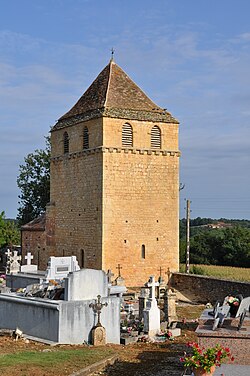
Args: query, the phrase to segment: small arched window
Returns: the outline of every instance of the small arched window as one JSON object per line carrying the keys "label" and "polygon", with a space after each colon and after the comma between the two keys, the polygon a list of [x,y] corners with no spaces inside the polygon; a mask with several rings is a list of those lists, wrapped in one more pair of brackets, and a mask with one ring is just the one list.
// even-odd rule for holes
{"label": "small arched window", "polygon": [[67,132],[64,132],[63,138],[64,154],[69,153],[69,137]]}
{"label": "small arched window", "polygon": [[159,127],[155,125],[151,130],[151,148],[157,149],[161,149],[161,131]]}
{"label": "small arched window", "polygon": [[132,147],[133,145],[133,130],[131,125],[127,123],[125,123],[122,128],[122,146],[128,147]]}
{"label": "small arched window", "polygon": [[88,128],[86,125],[83,130],[83,149],[88,149],[89,147],[89,133]]}
{"label": "small arched window", "polygon": [[145,246],[146,245],[142,244],[141,249],[141,258],[144,259],[145,259]]}

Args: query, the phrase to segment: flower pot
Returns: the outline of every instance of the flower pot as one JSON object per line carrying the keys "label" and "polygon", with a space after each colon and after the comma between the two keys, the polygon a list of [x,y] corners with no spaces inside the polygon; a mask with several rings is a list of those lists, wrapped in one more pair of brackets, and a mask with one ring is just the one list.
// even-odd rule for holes
{"label": "flower pot", "polygon": [[199,368],[193,370],[195,371],[193,371],[195,376],[212,376],[215,371],[216,367],[215,364],[213,367],[212,365],[210,372],[205,371],[203,368]]}

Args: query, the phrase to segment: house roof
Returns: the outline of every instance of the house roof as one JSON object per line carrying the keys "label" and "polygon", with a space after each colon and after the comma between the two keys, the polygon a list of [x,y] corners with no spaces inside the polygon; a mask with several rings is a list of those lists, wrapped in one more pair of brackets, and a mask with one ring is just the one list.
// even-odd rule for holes
{"label": "house roof", "polygon": [[46,216],[44,212],[42,215],[36,218],[30,222],[22,226],[21,229],[23,231],[45,231],[45,228]]}
{"label": "house roof", "polygon": [[85,121],[94,118],[102,116],[130,119],[178,123],[178,122],[170,113],[156,105],[129,77],[112,59],[109,63],[101,72],[90,86],[71,109],[60,118],[52,130],[64,127],[80,121]]}

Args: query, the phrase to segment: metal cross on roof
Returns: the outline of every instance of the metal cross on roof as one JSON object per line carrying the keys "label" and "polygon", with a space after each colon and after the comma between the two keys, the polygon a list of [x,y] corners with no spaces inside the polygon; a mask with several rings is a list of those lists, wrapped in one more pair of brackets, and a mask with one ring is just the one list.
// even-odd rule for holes
{"label": "metal cross on roof", "polygon": [[118,269],[118,277],[121,277],[121,271],[122,267],[119,263],[118,266],[115,268]]}

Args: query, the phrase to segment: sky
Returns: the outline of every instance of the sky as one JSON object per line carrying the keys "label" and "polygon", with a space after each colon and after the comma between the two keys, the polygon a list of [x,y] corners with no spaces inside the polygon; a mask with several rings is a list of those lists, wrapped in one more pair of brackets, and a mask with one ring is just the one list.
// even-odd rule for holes
{"label": "sky", "polygon": [[111,47],[115,50],[114,60],[152,100],[170,112],[180,121],[180,181],[186,186],[180,193],[180,218],[185,217],[185,199],[191,200],[191,218],[201,217],[250,219],[250,20],[250,0],[59,0],[0,0],[0,212],[4,211],[7,218],[16,218],[19,192],[16,182],[20,165],[24,163],[24,157],[35,150],[46,147],[44,138],[59,117],[70,109],[109,61]]}

